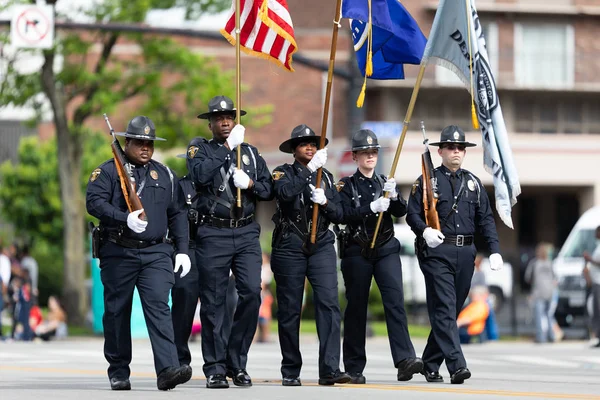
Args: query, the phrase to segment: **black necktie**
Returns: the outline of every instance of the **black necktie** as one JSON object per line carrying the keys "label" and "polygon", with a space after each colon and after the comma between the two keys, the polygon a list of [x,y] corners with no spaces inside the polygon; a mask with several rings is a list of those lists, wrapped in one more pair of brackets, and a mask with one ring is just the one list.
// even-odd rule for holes
{"label": "black necktie", "polygon": [[456,174],[452,173],[451,173],[450,177],[450,181],[452,189],[453,195],[455,192]]}

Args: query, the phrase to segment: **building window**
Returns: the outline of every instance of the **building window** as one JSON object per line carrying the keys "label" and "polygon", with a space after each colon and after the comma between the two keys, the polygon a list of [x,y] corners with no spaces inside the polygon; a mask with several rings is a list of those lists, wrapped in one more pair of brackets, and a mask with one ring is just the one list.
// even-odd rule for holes
{"label": "building window", "polygon": [[572,87],[574,80],[574,31],[571,25],[547,23],[516,23],[514,38],[515,59],[514,63],[516,84],[524,87]]}
{"label": "building window", "polygon": [[[499,52],[498,47],[498,28],[496,23],[483,21],[480,18],[480,22],[482,26],[484,36],[490,64],[494,77],[498,77],[498,56]],[[457,77],[455,73],[444,67],[438,65],[435,70],[436,78],[436,83],[443,86],[464,86],[463,82]]]}

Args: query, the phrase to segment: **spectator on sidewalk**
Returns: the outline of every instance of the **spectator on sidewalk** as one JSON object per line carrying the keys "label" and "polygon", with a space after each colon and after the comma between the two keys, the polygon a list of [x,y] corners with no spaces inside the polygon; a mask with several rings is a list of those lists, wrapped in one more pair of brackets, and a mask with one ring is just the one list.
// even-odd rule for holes
{"label": "spectator on sidewalk", "polygon": [[488,291],[485,286],[477,286],[472,288],[469,294],[470,302],[460,313],[457,319],[457,325],[459,329],[460,344],[469,344],[473,338],[479,338],[480,343],[486,340],[485,330],[486,324],[489,314],[490,308],[487,301]]}
{"label": "spectator on sidewalk", "polygon": [[68,333],[67,324],[67,317],[65,312],[57,297],[51,295],[48,299],[48,313],[47,318],[36,330],[35,334],[43,340],[48,342],[52,337],[61,338],[66,337]]}
{"label": "spectator on sidewalk", "polygon": [[596,245],[594,252],[590,255],[588,252],[584,252],[584,258],[587,263],[584,271],[584,275],[587,275],[588,284],[590,285],[592,300],[592,316],[591,325],[592,331],[598,340],[598,342],[593,346],[600,349],[600,226],[598,226],[595,231]]}
{"label": "spectator on sidewalk", "polygon": [[9,284],[11,277],[11,269],[10,260],[7,255],[6,252],[1,243],[0,244],[0,338],[2,338],[2,313],[5,304],[8,305],[8,292]]}
{"label": "spectator on sidewalk", "polygon": [[37,298],[38,294],[38,282],[39,270],[37,261],[30,254],[30,249],[28,245],[24,245],[21,251],[21,265],[23,269],[29,271],[29,275],[31,279],[31,284],[32,292],[33,296]]}

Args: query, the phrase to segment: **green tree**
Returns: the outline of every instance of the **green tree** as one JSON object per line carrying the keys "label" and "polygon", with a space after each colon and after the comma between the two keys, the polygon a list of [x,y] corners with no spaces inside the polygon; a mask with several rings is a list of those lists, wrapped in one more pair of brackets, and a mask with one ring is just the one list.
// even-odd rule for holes
{"label": "green tree", "polygon": [[[84,283],[85,247],[86,243],[84,197],[81,188],[81,179],[87,179],[90,169],[82,163],[84,144],[90,139],[85,125],[93,117],[119,109],[126,109],[130,117],[141,114],[149,115],[155,123],[161,136],[169,139],[165,146],[185,145],[193,136],[208,135],[207,125],[194,118],[199,110],[204,110],[209,99],[219,92],[234,97],[235,87],[231,72],[226,72],[213,60],[194,52],[170,38],[134,33],[106,32],[100,30],[74,33],[58,32],[52,49],[41,52],[43,61],[40,69],[30,73],[22,73],[16,66],[28,55],[41,53],[31,50],[20,50],[13,54],[4,53],[6,70],[0,85],[0,103],[31,107],[38,111],[38,118],[44,114],[44,104],[48,104],[56,132],[58,178],[61,202],[56,203],[61,209],[63,224],[62,237],[64,263],[63,296],[71,322],[82,324],[87,305]],[[150,9],[178,5],[186,7],[189,15],[196,15],[207,10],[214,11],[222,9],[228,2],[220,0],[104,0],[95,2],[80,10],[81,14],[98,23],[142,23]],[[114,53],[118,44],[136,45],[140,52],[121,56]],[[140,109],[127,109],[125,101],[139,97],[144,101]],[[8,31],[2,31],[0,35],[0,45],[9,41]],[[32,3],[36,1],[11,0],[7,4]],[[69,0],[46,0],[50,4],[65,3]],[[47,221],[49,225],[44,229],[56,229],[59,225]],[[41,93],[47,102],[40,100]],[[262,115],[261,122],[268,122]],[[10,205],[4,205],[10,213]]]}

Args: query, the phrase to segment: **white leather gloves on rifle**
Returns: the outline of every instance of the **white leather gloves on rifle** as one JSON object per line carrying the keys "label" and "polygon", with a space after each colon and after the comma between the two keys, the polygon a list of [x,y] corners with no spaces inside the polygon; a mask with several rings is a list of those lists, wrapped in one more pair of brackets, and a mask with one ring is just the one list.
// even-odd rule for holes
{"label": "white leather gloves on rifle", "polygon": [[389,194],[388,198],[393,199],[391,200],[396,200],[398,196],[398,194],[396,190],[396,182],[394,178],[392,178],[387,180],[384,184],[383,191],[385,192],[389,192]]}
{"label": "white leather gloves on rifle", "polygon": [[325,148],[317,151],[307,165],[307,167],[311,172],[315,172],[318,169],[324,166],[327,160],[327,148]]}
{"label": "white leather gloves on rifle", "polygon": [[390,203],[390,199],[388,198],[381,197],[376,200],[372,201],[370,204],[370,208],[373,213],[378,213],[387,211],[389,207]]}
{"label": "white leather gloves on rifle", "polygon": [[148,222],[140,219],[139,216],[143,211],[143,208],[132,212],[128,214],[127,221],[127,225],[133,232],[137,233],[141,233],[145,231]]}
{"label": "white leather gloves on rifle", "polygon": [[489,258],[490,264],[490,268],[494,271],[498,271],[502,269],[504,263],[503,262],[502,256],[498,253],[492,253]]}
{"label": "white leather gloves on rifle", "polygon": [[186,276],[189,272],[191,268],[191,261],[188,255],[183,253],[181,253],[176,255],[175,260],[174,273],[177,273],[181,267],[182,271],[180,277],[182,278]]}
{"label": "white leather gloves on rifle", "polygon": [[432,227],[427,227],[423,232],[423,237],[430,248],[435,248],[442,244],[445,238],[441,231],[431,228]]}
{"label": "white leather gloves on rifle", "polygon": [[239,124],[238,123],[231,131],[228,138],[227,137],[226,142],[230,150],[234,150],[237,146],[244,142],[245,127],[243,125]]}
{"label": "white leather gloves on rifle", "polygon": [[327,199],[323,189],[319,187],[317,190],[314,185],[310,184],[309,186],[311,190],[311,201],[312,201],[317,204],[321,205],[325,205],[327,203]]}

